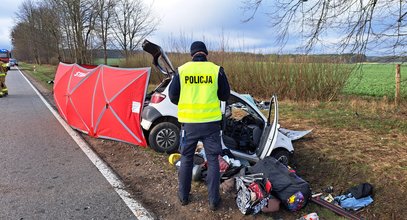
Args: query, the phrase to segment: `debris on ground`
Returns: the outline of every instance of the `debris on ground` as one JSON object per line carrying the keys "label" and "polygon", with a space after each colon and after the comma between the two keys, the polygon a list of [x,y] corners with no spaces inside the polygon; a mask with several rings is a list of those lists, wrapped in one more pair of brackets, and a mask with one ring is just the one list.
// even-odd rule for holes
{"label": "debris on ground", "polygon": [[[250,214],[254,215],[260,212],[269,213],[279,211],[281,202],[287,210],[294,212],[298,211],[306,205],[311,194],[311,191],[308,183],[295,174],[297,173],[288,166],[285,166],[276,159],[272,157],[268,157],[251,165],[241,159],[235,159],[232,154],[223,153],[226,155],[219,156],[219,160],[221,176],[221,184],[220,189],[225,193],[234,194],[236,204],[241,213],[245,215]],[[194,165],[191,178],[195,181],[205,181],[207,165],[203,147],[199,146],[194,157]],[[170,163],[178,167],[180,166],[180,158],[178,154],[170,154],[169,159]],[[178,161],[174,161],[174,158],[178,158]]]}

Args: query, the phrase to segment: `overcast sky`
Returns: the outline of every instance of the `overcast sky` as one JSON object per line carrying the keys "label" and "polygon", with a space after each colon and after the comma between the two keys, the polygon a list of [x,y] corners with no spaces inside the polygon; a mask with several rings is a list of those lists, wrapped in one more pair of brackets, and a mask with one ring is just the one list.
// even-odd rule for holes
{"label": "overcast sky", "polygon": [[[242,5],[240,0],[225,0],[219,1],[213,0],[199,1],[177,0],[155,0],[153,6],[154,14],[160,18],[161,22],[157,32],[150,38],[162,45],[168,44],[170,36],[177,37],[185,33],[187,39],[200,40],[204,40],[213,50],[218,48],[223,36],[230,50],[269,50],[273,48],[273,40],[271,39],[273,31],[268,25],[266,16],[261,12],[258,13],[255,20],[248,23],[241,22],[245,17],[243,14]],[[154,1],[145,1],[149,3]]]}
{"label": "overcast sky", "polygon": [[[161,21],[158,29],[149,39],[161,45],[169,47],[170,38],[180,37],[180,33],[186,35],[188,40],[205,40],[208,44],[209,49],[217,49],[219,46],[219,41],[222,35],[228,44],[230,50],[253,50],[265,52],[271,52],[274,50],[273,31],[268,25],[266,16],[262,13],[258,13],[254,21],[247,23],[240,22],[244,19],[241,0],[211,0],[201,1],[179,0],[144,0],[147,5],[152,5],[154,15],[160,18]],[[11,49],[10,31],[14,24],[15,20],[15,14],[23,0],[1,0],[0,9],[2,13],[0,13],[0,48]]]}
{"label": "overcast sky", "polygon": [[18,9],[19,4],[20,5],[23,0],[1,0],[0,7],[0,49],[11,49],[10,31],[14,24],[15,13]]}

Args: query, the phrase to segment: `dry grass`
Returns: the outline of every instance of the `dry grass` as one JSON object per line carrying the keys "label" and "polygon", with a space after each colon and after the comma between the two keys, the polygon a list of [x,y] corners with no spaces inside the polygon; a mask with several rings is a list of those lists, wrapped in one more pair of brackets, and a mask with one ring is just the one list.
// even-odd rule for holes
{"label": "dry grass", "polygon": [[[248,93],[254,96],[262,98],[267,98],[276,93],[280,98],[298,101],[302,100],[305,101],[312,100],[327,101],[331,100],[337,96],[343,88],[352,70],[352,66],[343,64],[333,58],[331,59],[322,61],[317,58],[308,56],[297,56],[293,57],[287,56],[266,55],[242,53],[211,52],[208,59],[224,67],[226,73],[233,90],[243,93]],[[139,53],[121,65],[126,67],[145,66],[151,66],[151,56],[145,53]],[[190,54],[172,53],[169,56],[175,68],[190,60]],[[161,80],[162,76],[155,70],[151,79],[151,83],[157,83]]]}
{"label": "dry grass", "polygon": [[[398,113],[394,108],[382,113],[383,108],[387,109],[386,102],[382,100],[372,101],[359,100],[335,102],[322,104],[316,102],[310,103],[280,102],[281,126],[293,129],[314,129],[310,137],[295,143],[295,162],[299,174],[310,182],[314,191],[319,192],[329,186],[334,186],[334,195],[339,195],[352,186],[365,182],[369,182],[374,185],[374,198],[375,202],[361,213],[368,219],[402,219],[407,214],[403,204],[399,202],[399,198],[405,198],[407,191],[407,148],[406,123],[407,115]],[[309,206],[305,210],[314,211],[315,206]],[[354,115],[356,109],[360,115]]]}

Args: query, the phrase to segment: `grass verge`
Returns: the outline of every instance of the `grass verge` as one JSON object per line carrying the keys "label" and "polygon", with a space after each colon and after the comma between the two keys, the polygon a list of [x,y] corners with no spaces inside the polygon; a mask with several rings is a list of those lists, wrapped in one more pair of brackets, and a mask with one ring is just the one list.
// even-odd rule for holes
{"label": "grass verge", "polygon": [[46,87],[47,89],[52,90],[53,86],[52,84],[48,84],[47,82],[51,80],[54,80],[55,74],[57,67],[53,65],[36,65],[25,63],[20,63],[19,68],[25,72],[29,74],[39,81],[42,85]]}

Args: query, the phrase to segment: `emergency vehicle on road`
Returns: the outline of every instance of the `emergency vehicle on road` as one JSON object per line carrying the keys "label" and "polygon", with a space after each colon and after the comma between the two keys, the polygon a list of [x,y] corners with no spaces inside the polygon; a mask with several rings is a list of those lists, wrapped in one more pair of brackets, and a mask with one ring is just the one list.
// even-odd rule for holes
{"label": "emergency vehicle on road", "polygon": [[[11,54],[9,50],[5,49],[0,49],[0,61],[1,61],[6,64],[10,63],[9,62],[11,57]],[[8,65],[7,66],[7,70],[10,70],[10,66]]]}

